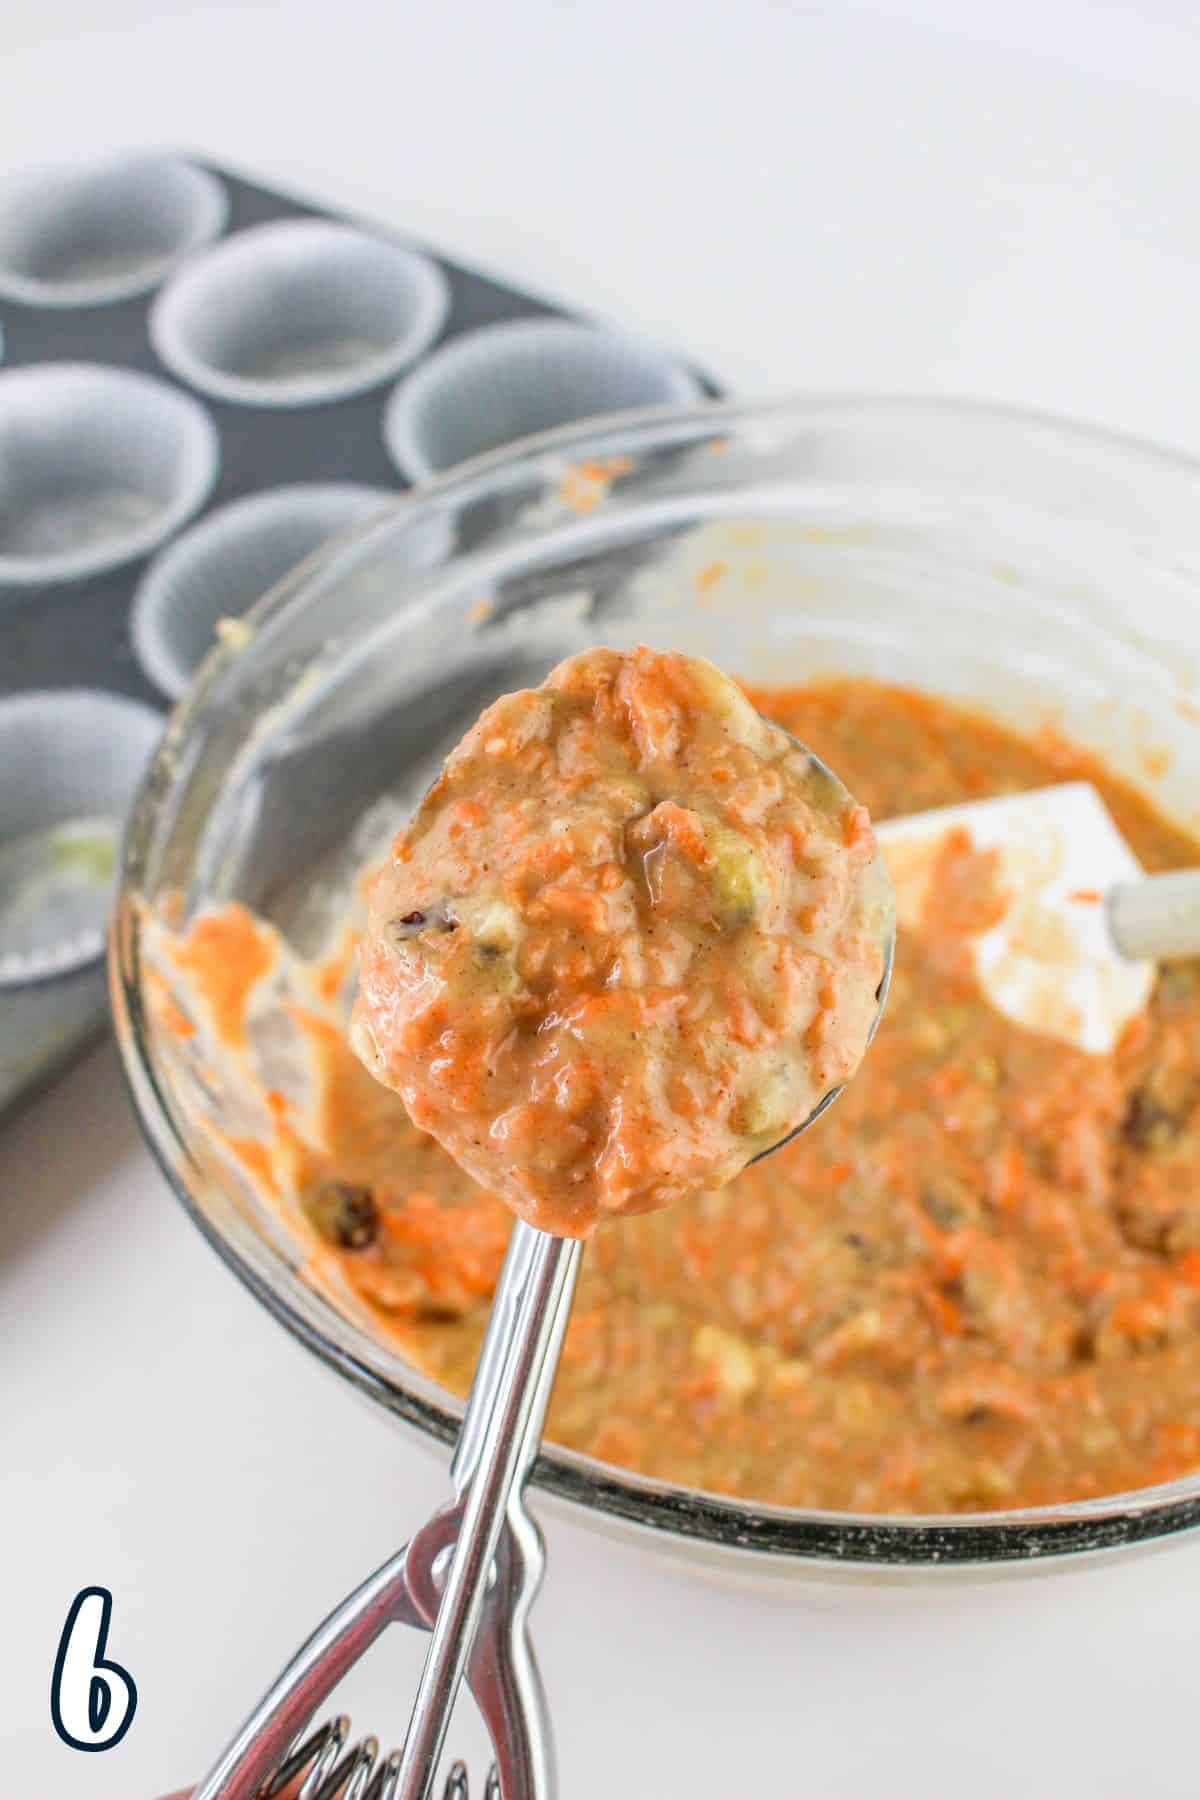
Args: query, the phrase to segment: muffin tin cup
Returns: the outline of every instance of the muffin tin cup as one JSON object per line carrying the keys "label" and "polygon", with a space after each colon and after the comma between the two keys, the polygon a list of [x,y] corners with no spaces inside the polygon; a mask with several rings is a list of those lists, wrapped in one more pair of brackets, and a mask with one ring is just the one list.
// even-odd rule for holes
{"label": "muffin tin cup", "polygon": [[197,511],[210,493],[219,468],[218,437],[206,411],[194,400],[150,376],[100,365],[63,363],[0,372],[0,588],[21,588],[74,580],[112,568],[151,551]]}
{"label": "muffin tin cup", "polygon": [[0,990],[64,975],[98,959],[102,954],[122,822],[161,731],[161,720],[150,707],[97,690],[36,691],[0,701]]}
{"label": "muffin tin cup", "polygon": [[223,184],[204,170],[174,156],[142,154],[60,164],[24,172],[0,188],[0,298],[45,308],[85,307],[122,300],[154,288],[179,261],[222,233],[229,205]]}
{"label": "muffin tin cup", "polygon": [[690,403],[701,395],[700,383],[690,370],[639,339],[563,320],[534,318],[478,329],[437,351],[397,387],[384,410],[384,443],[397,469],[410,481],[421,482],[473,457],[529,435],[594,416],[649,406]]}
{"label": "muffin tin cup", "polygon": [[219,621],[240,616],[330,537],[364,521],[397,499],[395,491],[352,483],[287,485],[229,503],[186,531],[150,565],[135,595],[130,630],[136,655],[148,677],[166,696],[178,698],[215,642]]}
{"label": "muffin tin cup", "polygon": [[150,336],[159,358],[177,376],[209,395],[236,404],[275,407],[313,405],[355,394],[390,379],[425,351],[441,330],[449,305],[449,286],[440,268],[428,257],[349,226],[318,220],[293,220],[242,231],[179,273],[156,300],[150,315]]}
{"label": "muffin tin cup", "polygon": [[[493,514],[523,518],[523,496],[483,501],[460,518],[450,504],[403,501],[379,429],[391,388],[450,337],[548,309],[523,290],[392,236],[389,229],[338,218],[231,170],[162,155],[91,158],[33,173],[0,172],[0,712],[9,691],[113,690],[155,700],[178,698],[224,618],[209,666],[274,668],[273,607],[322,553],[346,569],[355,608],[380,579],[357,550],[393,518],[399,586],[389,573],[382,603],[406,606],[409,575],[438,568],[492,530]],[[0,894],[43,895],[51,943],[6,940],[4,981],[22,980],[0,994],[0,1116],[103,1022],[103,965],[89,960],[55,980],[36,980],[80,960],[97,940],[89,893],[64,897],[44,882],[44,864],[60,871],[102,865],[111,848],[111,826],[82,797],[65,816],[15,832],[0,815]],[[311,517],[280,489],[345,484],[374,488],[371,498]],[[358,725],[362,698],[342,690],[322,703],[322,732],[334,738]],[[483,570],[473,619],[495,599]],[[366,517],[383,490],[393,499],[377,521]],[[281,753],[306,750],[285,726]]]}

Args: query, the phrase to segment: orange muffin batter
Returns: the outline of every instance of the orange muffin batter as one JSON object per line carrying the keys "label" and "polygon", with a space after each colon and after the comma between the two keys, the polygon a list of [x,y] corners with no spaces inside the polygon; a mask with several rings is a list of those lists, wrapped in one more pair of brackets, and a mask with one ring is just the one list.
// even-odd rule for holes
{"label": "orange muffin batter", "polygon": [[[730,1184],[596,1234],[587,1249],[548,1421],[556,1442],[668,1481],[782,1505],[896,1513],[977,1510],[1078,1499],[1165,1480],[1200,1466],[1200,964],[1163,970],[1148,1007],[1110,1056],[1089,1056],[1012,1026],[988,1007],[970,977],[962,937],[991,891],[989,866],[949,841],[941,906],[899,939],[891,996],[871,1054],[841,1100],[809,1133]],[[414,1364],[459,1393],[467,1388],[511,1219],[500,1200],[472,1183],[349,1053],[337,995],[351,950],[310,971],[242,908],[227,908],[161,944],[160,1021],[203,1122],[210,1089],[261,1098],[256,1114],[226,1132],[225,1155],[306,1247],[312,1279],[366,1316]],[[1075,778],[1092,780],[1148,871],[1200,863],[1200,848],[1082,753],[1054,738],[1021,739],[981,717],[909,691],[856,681],[753,693],[753,703],[813,747],[879,817]],[[244,1020],[241,1045],[217,1034]]]}
{"label": "orange muffin batter", "polygon": [[401,1094],[413,1122],[433,1135],[461,1166],[532,1224],[563,1235],[588,1236],[603,1218],[655,1209],[701,1187],[728,1183],[751,1158],[792,1131],[858,1068],[873,1025],[891,925],[891,892],[865,811],[791,736],[764,721],[730,679],[707,661],[645,649],[587,651],[559,665],[541,688],[505,695],[488,708],[454,751],[371,885],[350,1040],[372,1075]]}

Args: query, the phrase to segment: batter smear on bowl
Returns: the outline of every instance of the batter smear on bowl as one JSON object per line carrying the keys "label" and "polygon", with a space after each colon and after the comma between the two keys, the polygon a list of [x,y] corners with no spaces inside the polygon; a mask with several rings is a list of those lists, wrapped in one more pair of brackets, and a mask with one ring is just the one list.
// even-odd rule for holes
{"label": "batter smear on bowl", "polygon": [[758,715],[737,685],[707,661],[641,647],[628,652],[594,648],[559,665],[541,688],[506,695],[489,707],[451,755],[371,886],[350,1041],[372,1075],[401,1094],[413,1123],[432,1134],[463,1168],[532,1224],[564,1236],[588,1236],[604,1218],[656,1209],[704,1186],[720,1185],[796,1127],[858,1068],[875,1019],[891,920],[891,893],[866,812],[799,743]]}

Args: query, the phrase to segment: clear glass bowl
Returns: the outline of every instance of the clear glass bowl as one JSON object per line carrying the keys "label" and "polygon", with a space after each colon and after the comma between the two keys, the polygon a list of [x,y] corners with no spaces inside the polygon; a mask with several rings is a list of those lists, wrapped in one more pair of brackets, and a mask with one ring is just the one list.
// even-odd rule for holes
{"label": "clear glass bowl", "polygon": [[[409,1367],[356,1316],[305,1283],[294,1247],[237,1182],[214,1177],[183,1109],[169,1050],[146,1002],[145,918],[166,907],[185,918],[202,905],[235,896],[277,923],[303,949],[314,948],[397,787],[408,791],[496,692],[540,679],[552,662],[589,642],[647,642],[707,653],[738,674],[783,681],[836,670],[885,677],[977,703],[1022,727],[1050,721],[1098,750],[1171,813],[1193,820],[1200,786],[1200,468],[1150,448],[1033,417],[954,405],[868,400],[818,400],[763,409],[732,406],[624,417],[558,432],[462,468],[320,553],[257,606],[246,642],[217,648],[171,721],[128,830],[111,961],[113,1004],[125,1066],[148,1140],[185,1208],[240,1278],[288,1328],[365,1395],[435,1440],[453,1437],[461,1404]],[[650,1536],[658,1547],[780,1570],[814,1564],[1026,1563],[1157,1539],[1200,1521],[1200,1476],[1077,1505],[955,1517],[854,1516],[756,1506],[658,1483],[548,1446],[535,1480],[600,1525]],[[209,1096],[236,1117],[236,1093]]]}

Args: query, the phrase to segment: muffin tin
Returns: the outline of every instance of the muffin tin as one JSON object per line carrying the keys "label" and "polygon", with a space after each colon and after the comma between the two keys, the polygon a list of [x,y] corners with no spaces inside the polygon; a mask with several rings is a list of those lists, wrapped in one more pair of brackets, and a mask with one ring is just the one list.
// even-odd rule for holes
{"label": "muffin tin", "polygon": [[[0,183],[0,1113],[88,1043],[106,1018],[102,941],[116,837],[169,705],[183,690],[224,618],[235,617],[333,534],[362,522],[413,482],[535,429],[633,406],[687,401],[719,389],[673,354],[579,318],[374,227],[339,218],[214,166],[170,154],[137,154],[20,172]],[[436,563],[453,547],[437,534],[414,542],[413,555]]]}

